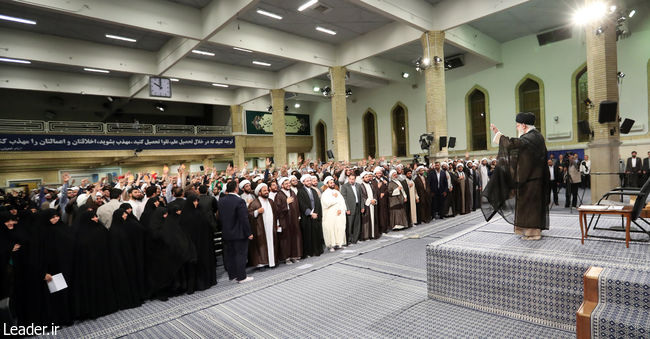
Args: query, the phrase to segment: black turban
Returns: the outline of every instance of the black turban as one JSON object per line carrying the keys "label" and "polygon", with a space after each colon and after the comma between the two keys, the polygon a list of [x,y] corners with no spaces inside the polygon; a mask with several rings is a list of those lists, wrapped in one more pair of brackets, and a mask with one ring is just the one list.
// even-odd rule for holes
{"label": "black turban", "polygon": [[527,112],[522,112],[517,114],[516,118],[516,122],[528,125],[534,125],[535,123],[535,116],[533,113]]}

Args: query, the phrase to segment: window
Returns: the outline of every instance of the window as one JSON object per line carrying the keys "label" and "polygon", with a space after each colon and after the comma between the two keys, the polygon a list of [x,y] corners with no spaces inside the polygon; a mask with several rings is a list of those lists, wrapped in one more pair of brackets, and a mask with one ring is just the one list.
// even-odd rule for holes
{"label": "window", "polygon": [[468,139],[469,150],[477,151],[478,150],[487,150],[487,138],[488,136],[486,124],[487,120],[487,94],[485,90],[476,86],[468,94],[466,98],[467,111],[468,113],[467,119],[469,123]]}
{"label": "window", "polygon": [[529,78],[519,85],[519,112],[530,112],[535,114],[535,127],[541,131],[541,125],[542,119],[541,115],[540,94],[540,88],[539,83]]}
{"label": "window", "polygon": [[363,117],[364,144],[364,157],[370,156],[377,159],[377,134],[376,117],[375,113],[370,110],[368,110]]}
{"label": "window", "polygon": [[399,157],[403,157],[407,156],[408,151],[407,146],[408,135],[407,116],[407,112],[405,107],[402,103],[397,103],[393,108],[391,112],[392,127],[393,145],[393,155]]}
{"label": "window", "polygon": [[[576,124],[579,124],[580,121],[588,121],[589,119],[588,110],[585,101],[588,97],[587,67],[585,65],[576,75],[574,81],[575,91],[575,95],[577,114]],[[589,134],[581,132],[580,128],[577,128],[578,142],[588,142],[590,137]]]}
{"label": "window", "polygon": [[318,159],[325,162],[327,161],[326,144],[327,136],[325,123],[320,120],[316,126],[316,155]]}

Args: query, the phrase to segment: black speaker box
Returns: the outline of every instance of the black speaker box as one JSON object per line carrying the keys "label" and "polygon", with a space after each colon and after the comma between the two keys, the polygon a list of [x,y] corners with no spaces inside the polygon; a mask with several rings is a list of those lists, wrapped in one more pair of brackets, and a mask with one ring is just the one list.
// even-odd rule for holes
{"label": "black speaker box", "polygon": [[578,122],[578,128],[580,133],[583,134],[591,134],[591,132],[588,121],[586,120],[581,120],[579,121]]}
{"label": "black speaker box", "polygon": [[599,111],[598,122],[601,123],[615,122],[616,120],[617,106],[617,102],[613,101],[602,101],[599,106]]}
{"label": "black speaker box", "polygon": [[455,146],[456,141],[456,137],[449,137],[448,148],[454,148]]}
{"label": "black speaker box", "polygon": [[439,137],[439,147],[441,151],[442,149],[442,148],[447,146],[447,136],[443,136]]}
{"label": "black speaker box", "polygon": [[327,150],[327,155],[329,159],[334,159],[334,154],[332,150]]}
{"label": "black speaker box", "polygon": [[620,133],[623,134],[628,134],[633,126],[635,120],[629,119],[626,118],[620,127]]}

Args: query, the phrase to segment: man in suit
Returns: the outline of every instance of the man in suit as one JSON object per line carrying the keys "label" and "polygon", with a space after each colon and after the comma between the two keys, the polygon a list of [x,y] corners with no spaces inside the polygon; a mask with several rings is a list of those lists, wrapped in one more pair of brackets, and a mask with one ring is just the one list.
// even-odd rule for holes
{"label": "man in suit", "polygon": [[548,159],[548,164],[550,175],[549,186],[549,190],[552,194],[552,200],[550,199],[548,200],[553,202],[557,207],[558,203],[558,187],[562,177],[562,174],[560,169],[558,163],[554,163],[552,159]]}
{"label": "man in suit", "polygon": [[633,151],[630,158],[627,159],[627,162],[625,172],[628,176],[629,180],[629,186],[634,187],[640,187],[639,182],[641,178],[640,177],[642,173],[642,164],[641,160],[637,156],[637,152]]}
{"label": "man in suit", "polygon": [[644,159],[643,160],[643,165],[642,169],[643,173],[643,178],[642,183],[646,183],[644,182],[647,181],[650,176],[650,152],[648,152],[648,157]]}
{"label": "man in suit", "polygon": [[449,192],[447,177],[445,171],[441,170],[441,163],[436,161],[434,165],[434,169],[428,174],[427,179],[430,189],[432,196],[432,218],[435,218],[437,213],[441,219],[446,216],[446,211],[443,211],[443,206]]}
{"label": "man in suit", "polygon": [[253,237],[250,226],[246,204],[243,199],[239,197],[237,183],[233,180],[226,184],[226,194],[220,198],[218,203],[219,215],[219,220],[222,226],[222,237],[224,241],[224,266],[228,273],[230,281],[235,279],[240,283],[244,283],[253,280],[253,277],[246,277],[246,266],[248,254],[248,248],[249,242]]}
{"label": "man in suit", "polygon": [[341,193],[345,201],[346,207],[346,237],[348,245],[357,243],[360,235],[361,225],[361,211],[363,208],[361,196],[361,185],[356,182],[356,174],[352,171],[347,178],[348,179],[346,183],[341,186]]}

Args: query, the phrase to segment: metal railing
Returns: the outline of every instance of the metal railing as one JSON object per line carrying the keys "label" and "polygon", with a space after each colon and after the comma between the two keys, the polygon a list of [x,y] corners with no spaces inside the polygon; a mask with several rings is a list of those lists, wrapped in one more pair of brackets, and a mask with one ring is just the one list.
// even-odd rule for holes
{"label": "metal railing", "polygon": [[59,133],[106,134],[152,134],[175,135],[232,135],[232,126],[184,125],[160,124],[120,123],[86,122],[72,121],[52,121],[30,120],[6,119],[0,119],[0,133]]}

